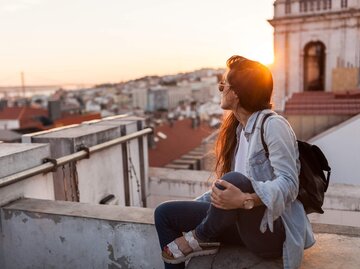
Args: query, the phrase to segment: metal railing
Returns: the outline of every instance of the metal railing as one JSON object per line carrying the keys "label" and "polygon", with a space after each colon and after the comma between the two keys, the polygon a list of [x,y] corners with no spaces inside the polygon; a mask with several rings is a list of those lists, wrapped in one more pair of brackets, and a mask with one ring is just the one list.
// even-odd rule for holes
{"label": "metal railing", "polygon": [[145,129],[138,131],[134,133],[105,142],[91,147],[82,149],[75,153],[56,159],[45,159],[45,163],[41,165],[7,176],[0,179],[0,188],[10,185],[23,180],[32,176],[39,175],[37,174],[47,173],[55,171],[57,167],[64,165],[73,161],[76,161],[87,158],[93,153],[109,148],[115,145],[122,144],[130,140],[141,137],[153,132],[153,128],[145,128]]}

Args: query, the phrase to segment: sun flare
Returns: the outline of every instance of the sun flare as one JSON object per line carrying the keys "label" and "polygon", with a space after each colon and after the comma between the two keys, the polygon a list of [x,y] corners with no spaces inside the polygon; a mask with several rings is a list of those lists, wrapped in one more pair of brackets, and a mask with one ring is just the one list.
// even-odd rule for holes
{"label": "sun flare", "polygon": [[255,52],[251,53],[251,58],[254,60],[258,61],[263,64],[267,66],[272,65],[274,62],[274,57],[273,53],[269,53],[265,51],[259,51]]}

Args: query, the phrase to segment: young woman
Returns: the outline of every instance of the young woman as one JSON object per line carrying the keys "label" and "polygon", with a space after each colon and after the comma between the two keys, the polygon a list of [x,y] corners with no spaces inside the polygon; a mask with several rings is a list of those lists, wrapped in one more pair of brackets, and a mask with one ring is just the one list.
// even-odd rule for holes
{"label": "young woman", "polygon": [[[261,257],[283,257],[284,269],[298,268],[301,264],[304,249],[313,245],[315,241],[310,224],[301,202],[296,199],[298,193],[299,183],[298,177],[300,169],[298,149],[295,134],[286,120],[270,110],[273,85],[271,72],[263,65],[240,56],[233,56],[227,60],[227,70],[218,86],[221,93],[221,108],[229,112],[222,123],[216,145],[216,174],[219,179],[214,182],[210,191],[193,201],[169,201],[158,206],[155,211],[155,221],[166,269],[175,268],[184,268],[184,262],[194,256],[213,254],[218,250],[219,242],[242,245]],[[260,129],[263,118],[267,113],[274,113],[264,122],[264,138],[270,154],[266,154],[261,141]]]}

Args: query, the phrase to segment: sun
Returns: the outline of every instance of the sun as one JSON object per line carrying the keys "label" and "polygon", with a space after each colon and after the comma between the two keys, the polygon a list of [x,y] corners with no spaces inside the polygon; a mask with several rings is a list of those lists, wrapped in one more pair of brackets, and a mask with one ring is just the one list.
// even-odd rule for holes
{"label": "sun", "polygon": [[267,66],[269,66],[273,64],[274,62],[274,57],[273,53],[270,53],[266,51],[262,51],[261,50],[257,51],[253,51],[250,53],[249,54],[249,58],[250,58],[259,62]]}
{"label": "sun", "polygon": [[259,40],[261,41],[255,42],[255,45],[249,46],[246,48],[246,52],[245,57],[249,58],[249,59],[257,61],[267,66],[272,65],[274,62],[274,54],[273,50],[272,43],[268,43],[263,41],[264,40]]}

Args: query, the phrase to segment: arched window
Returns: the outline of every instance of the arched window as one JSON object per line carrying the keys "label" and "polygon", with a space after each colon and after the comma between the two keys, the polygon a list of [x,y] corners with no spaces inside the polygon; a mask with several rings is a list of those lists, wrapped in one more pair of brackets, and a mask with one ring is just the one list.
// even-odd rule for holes
{"label": "arched window", "polygon": [[318,41],[316,42],[311,42],[306,45],[304,49],[304,91],[325,91],[325,46],[322,42]]}
{"label": "arched window", "polygon": [[348,2],[347,0],[341,0],[341,8],[347,8]]}

